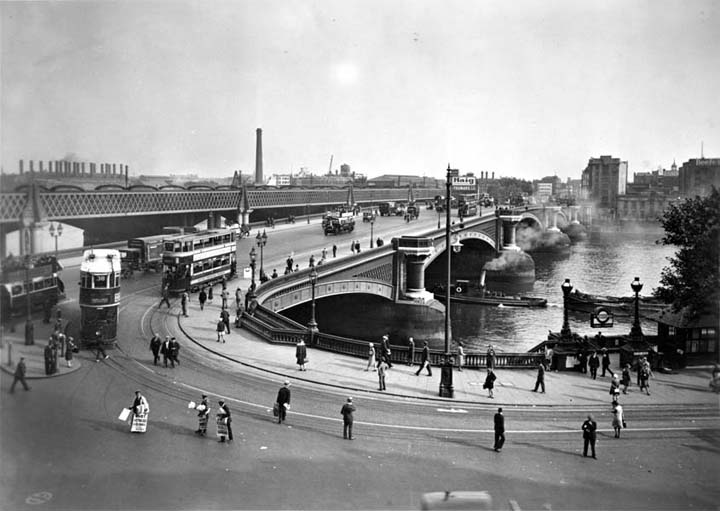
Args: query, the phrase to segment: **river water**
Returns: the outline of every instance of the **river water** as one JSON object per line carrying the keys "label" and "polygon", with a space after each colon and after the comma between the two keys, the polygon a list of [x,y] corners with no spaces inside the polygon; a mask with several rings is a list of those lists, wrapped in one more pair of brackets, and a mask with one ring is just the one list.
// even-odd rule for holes
{"label": "river water", "polygon": [[[482,306],[452,303],[451,318],[454,341],[463,341],[466,351],[485,351],[488,344],[494,344],[496,351],[513,352],[525,352],[546,338],[549,330],[556,332],[561,329],[563,320],[563,300],[560,286],[567,277],[575,289],[586,293],[619,296],[635,296],[629,284],[638,276],[644,285],[640,296],[649,296],[658,285],[662,269],[669,264],[668,259],[674,255],[676,248],[656,243],[664,234],[659,225],[630,232],[591,233],[586,240],[575,243],[565,253],[532,253],[536,269],[536,280],[531,291],[523,293],[548,299],[548,308],[522,308]],[[594,336],[598,330],[590,327],[589,314],[570,311],[570,329],[582,335]],[[603,330],[604,335],[619,335],[629,333],[633,317],[615,315],[614,327]],[[642,320],[641,325],[646,334],[655,334],[658,328],[654,322]]]}

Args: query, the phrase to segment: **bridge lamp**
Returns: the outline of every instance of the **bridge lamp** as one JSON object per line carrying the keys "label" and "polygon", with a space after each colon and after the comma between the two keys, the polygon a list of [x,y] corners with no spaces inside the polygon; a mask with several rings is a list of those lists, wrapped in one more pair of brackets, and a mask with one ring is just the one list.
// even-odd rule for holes
{"label": "bridge lamp", "polygon": [[263,230],[262,234],[258,232],[256,239],[256,243],[260,250],[260,275],[261,281],[264,274],[263,259],[264,246],[266,245],[268,237],[265,230]]}
{"label": "bridge lamp", "polygon": [[247,310],[249,305],[256,297],[255,291],[256,287],[255,279],[256,257],[256,253],[254,245],[249,253],[251,272],[251,284],[249,289],[246,295],[246,300],[245,307]]}
{"label": "bridge lamp", "polygon": [[451,244],[452,250],[455,253],[459,253],[462,249],[462,244],[457,236],[456,238],[455,236],[453,243]]}
{"label": "bridge lamp", "polygon": [[634,281],[631,283],[631,287],[635,295],[635,304],[634,321],[630,332],[630,336],[635,337],[641,337],[643,335],[639,319],[639,294],[643,287],[643,283],[640,281],[639,277],[635,277]]}
{"label": "bridge lamp", "polygon": [[319,331],[315,315],[316,306],[315,301],[315,289],[317,282],[318,274],[314,266],[309,275],[309,282],[311,286],[311,318],[307,325],[310,332],[310,345],[313,345],[315,333]]}
{"label": "bridge lamp", "polygon": [[374,235],[374,231],[373,229],[375,220],[374,213],[370,218],[371,233],[370,234],[370,249],[374,248],[374,240],[373,242]]}
{"label": "bridge lamp", "polygon": [[58,223],[56,228],[52,222],[49,228],[49,232],[50,236],[54,238],[55,258],[57,261],[58,253],[58,238],[62,235],[63,229],[62,224]]}
{"label": "bridge lamp", "polygon": [[566,279],[561,286],[561,289],[563,293],[563,323],[562,328],[560,333],[562,338],[567,338],[571,337],[571,331],[569,326],[569,322],[568,311],[569,313],[568,301],[571,290],[572,291],[573,287],[570,282],[570,279]]}

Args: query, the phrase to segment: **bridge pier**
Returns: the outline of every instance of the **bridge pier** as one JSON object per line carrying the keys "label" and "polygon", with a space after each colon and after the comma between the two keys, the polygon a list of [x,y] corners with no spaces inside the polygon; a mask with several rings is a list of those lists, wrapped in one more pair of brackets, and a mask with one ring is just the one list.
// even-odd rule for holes
{"label": "bridge pier", "polygon": [[561,209],[559,206],[552,206],[544,209],[544,222],[546,226],[546,232],[561,232],[557,225],[557,216]]}
{"label": "bridge pier", "polygon": [[396,246],[395,264],[399,269],[398,273],[400,277],[398,297],[425,302],[434,299],[433,294],[425,289],[425,282],[424,265],[427,258],[434,253],[433,238],[426,238],[403,236],[399,238],[394,238],[392,243]]}
{"label": "bridge pier", "polygon": [[578,217],[580,206],[569,206],[570,216],[570,222],[563,230],[571,240],[575,241],[585,239],[587,236],[587,232],[584,226],[579,222]]}
{"label": "bridge pier", "polygon": [[498,221],[502,222],[502,248],[498,257],[486,263],[483,268],[486,273],[486,283],[492,283],[518,285],[523,287],[532,285],[535,280],[535,266],[532,257],[523,251],[516,243],[516,228],[522,219],[522,215],[498,214]]}

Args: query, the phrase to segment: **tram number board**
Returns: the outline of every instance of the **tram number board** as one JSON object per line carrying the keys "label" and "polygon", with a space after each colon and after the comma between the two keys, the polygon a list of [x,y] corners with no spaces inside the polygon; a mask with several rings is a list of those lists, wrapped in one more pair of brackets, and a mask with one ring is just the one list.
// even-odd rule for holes
{"label": "tram number board", "polygon": [[108,305],[116,303],[120,301],[120,293],[105,292],[101,294],[97,294],[97,290],[93,293],[88,290],[81,290],[80,303],[84,305]]}

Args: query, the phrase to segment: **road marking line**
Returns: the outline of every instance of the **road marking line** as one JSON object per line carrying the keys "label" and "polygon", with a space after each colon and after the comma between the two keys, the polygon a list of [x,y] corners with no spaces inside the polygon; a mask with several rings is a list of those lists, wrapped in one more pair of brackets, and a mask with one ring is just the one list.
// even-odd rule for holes
{"label": "road marking line", "polygon": [[[409,430],[435,432],[472,433],[494,433],[494,429],[439,428],[367,422],[355,420],[356,424],[368,426],[401,430]],[[710,427],[664,427],[632,428],[626,431],[631,432],[680,431],[691,431],[714,430],[720,429],[720,426]],[[507,430],[506,433],[513,434],[558,434],[567,433],[575,435],[580,434],[580,429],[556,429],[554,430]],[[225,400],[257,408],[265,409],[270,413],[273,408],[266,405],[249,402],[226,396],[217,395]],[[323,420],[334,422],[340,422],[343,420],[319,415],[293,411],[293,415],[314,419]],[[184,383],[180,383],[180,385],[197,392],[209,394],[216,394],[210,391]],[[599,432],[614,432],[614,428],[598,429]]]}

